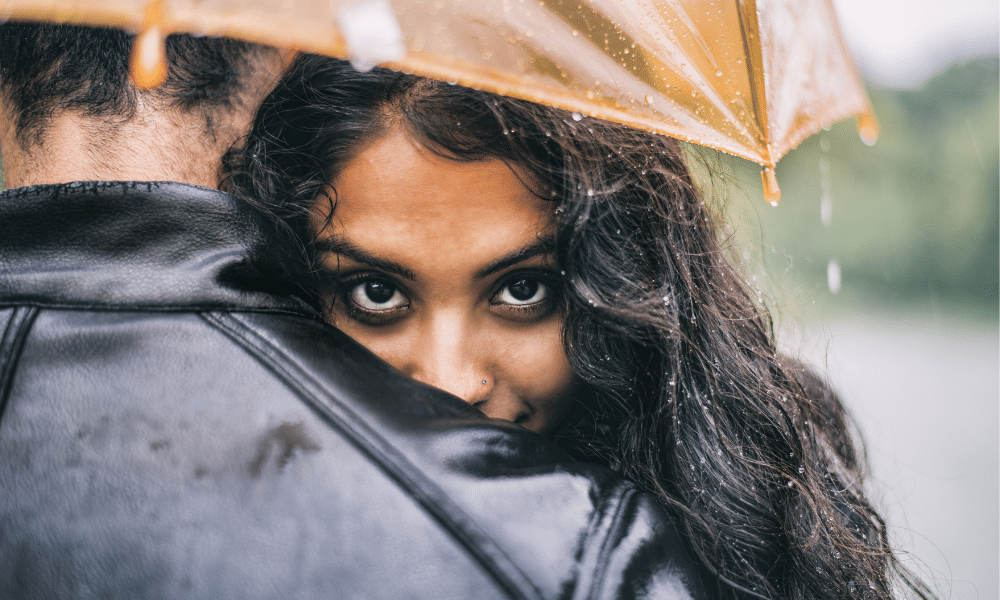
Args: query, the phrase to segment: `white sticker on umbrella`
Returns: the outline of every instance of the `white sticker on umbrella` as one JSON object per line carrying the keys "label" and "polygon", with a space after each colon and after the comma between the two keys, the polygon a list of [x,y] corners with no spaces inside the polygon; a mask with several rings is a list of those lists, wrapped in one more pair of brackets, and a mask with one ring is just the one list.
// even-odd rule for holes
{"label": "white sticker on umbrella", "polygon": [[388,0],[365,0],[341,7],[338,16],[338,24],[345,41],[352,66],[362,72],[369,71],[379,63],[402,60],[406,55],[406,49],[403,39],[403,35],[393,9]]}

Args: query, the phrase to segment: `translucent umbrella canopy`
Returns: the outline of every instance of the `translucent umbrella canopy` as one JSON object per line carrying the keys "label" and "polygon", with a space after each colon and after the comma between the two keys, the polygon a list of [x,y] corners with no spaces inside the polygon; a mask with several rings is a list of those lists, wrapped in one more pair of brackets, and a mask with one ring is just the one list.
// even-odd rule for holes
{"label": "translucent umbrella canopy", "polygon": [[378,65],[545,104],[638,127],[740,156],[763,165],[765,196],[776,202],[778,192],[772,169],[780,158],[810,134],[847,116],[857,116],[861,137],[872,143],[878,130],[855,66],[842,40],[830,0],[0,0],[0,18],[121,27],[140,33],[134,65],[137,84],[154,85],[163,75],[162,38],[176,32],[224,36],[349,59],[362,70]]}

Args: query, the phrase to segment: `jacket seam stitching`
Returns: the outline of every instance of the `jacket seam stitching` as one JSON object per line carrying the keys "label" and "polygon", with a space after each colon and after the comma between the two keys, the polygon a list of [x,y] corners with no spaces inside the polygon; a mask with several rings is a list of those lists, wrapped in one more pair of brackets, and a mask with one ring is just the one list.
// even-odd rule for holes
{"label": "jacket seam stitching", "polygon": [[[325,394],[323,399],[296,381],[296,377],[307,380],[313,387],[323,389],[322,384],[296,364],[280,350],[245,324],[225,313],[207,312],[199,315],[215,328],[232,339],[246,351],[276,374],[281,380],[316,411],[412,498],[460,544],[511,597],[522,599],[541,599],[542,594],[495,542],[484,532],[474,525],[472,520],[458,507],[452,504],[446,493],[424,477],[421,471],[398,452],[392,444],[367,427],[361,418],[331,394]],[[513,570],[517,577],[510,577],[509,570]],[[506,565],[498,564],[497,558],[501,559]]]}
{"label": "jacket seam stitching", "polygon": [[16,307],[0,339],[0,364],[2,368],[0,372],[0,422],[2,424],[15,372],[29,332],[39,311],[37,308]]}
{"label": "jacket seam stitching", "polygon": [[615,510],[606,534],[602,540],[597,562],[598,568],[594,576],[590,591],[587,596],[588,600],[595,600],[599,597],[599,593],[603,588],[605,578],[607,573],[608,559],[615,545],[619,542],[621,537],[619,533],[623,526],[625,509],[636,493],[636,488],[625,487],[621,493],[616,495]]}

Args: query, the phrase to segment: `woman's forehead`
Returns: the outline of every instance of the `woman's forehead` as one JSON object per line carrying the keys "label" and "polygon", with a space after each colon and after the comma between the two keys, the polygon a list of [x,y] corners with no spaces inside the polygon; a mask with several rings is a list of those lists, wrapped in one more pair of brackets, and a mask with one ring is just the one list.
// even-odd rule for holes
{"label": "woman's forehead", "polygon": [[332,183],[337,203],[325,234],[377,253],[411,261],[426,253],[437,256],[454,255],[457,263],[470,264],[514,252],[551,236],[553,204],[539,199],[522,182],[521,177],[500,159],[466,162],[455,161],[439,156],[416,143],[400,130],[395,130],[369,144],[343,167]]}
{"label": "woman's forehead", "polygon": [[346,225],[354,219],[417,222],[426,229],[442,228],[475,229],[492,221],[530,223],[532,227],[551,220],[553,204],[539,199],[523,182],[523,177],[498,158],[469,162],[452,160],[439,156],[414,141],[399,129],[395,129],[370,144],[346,163],[332,183],[336,193],[336,217]]}

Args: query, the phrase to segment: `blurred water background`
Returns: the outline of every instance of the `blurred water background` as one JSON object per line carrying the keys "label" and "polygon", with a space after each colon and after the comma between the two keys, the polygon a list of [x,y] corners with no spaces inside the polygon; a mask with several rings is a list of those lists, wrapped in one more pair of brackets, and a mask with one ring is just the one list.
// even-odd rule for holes
{"label": "blurred water background", "polygon": [[[723,205],[730,225],[730,251],[746,265],[748,277],[769,300],[782,348],[819,368],[839,392],[865,438],[871,468],[870,493],[891,526],[891,541],[905,553],[904,562],[922,576],[943,599],[988,600],[998,599],[998,504],[1000,372],[998,305],[1000,174],[998,107],[997,2],[956,1],[958,14],[981,14],[976,22],[958,23],[947,7],[874,0],[861,7],[847,0],[837,0],[849,41],[852,10],[869,20],[856,27],[885,37],[854,36],[855,49],[882,130],[878,143],[871,148],[860,142],[853,122],[843,122],[807,140],[778,164],[776,172],[784,196],[777,208],[764,203],[757,166],[703,149],[691,149],[713,201]],[[910,13],[927,10],[948,30],[935,38],[932,24],[905,36]]]}
{"label": "blurred water background", "polygon": [[751,163],[692,147],[695,162],[711,172],[705,183],[711,200],[722,204],[731,226],[730,248],[746,266],[748,278],[770,299],[782,347],[823,371],[847,403],[865,439],[872,469],[870,492],[890,524],[892,541],[906,552],[905,562],[923,576],[944,599],[985,600],[998,599],[998,448],[998,406],[1000,402],[1000,357],[998,353],[998,212],[999,200],[997,10],[996,0],[954,0],[946,5],[928,0],[835,0],[847,38],[859,60],[882,131],[875,147],[862,145],[852,122],[841,123],[805,141],[778,165],[777,174],[784,196],[776,209],[763,202],[758,168]]}

